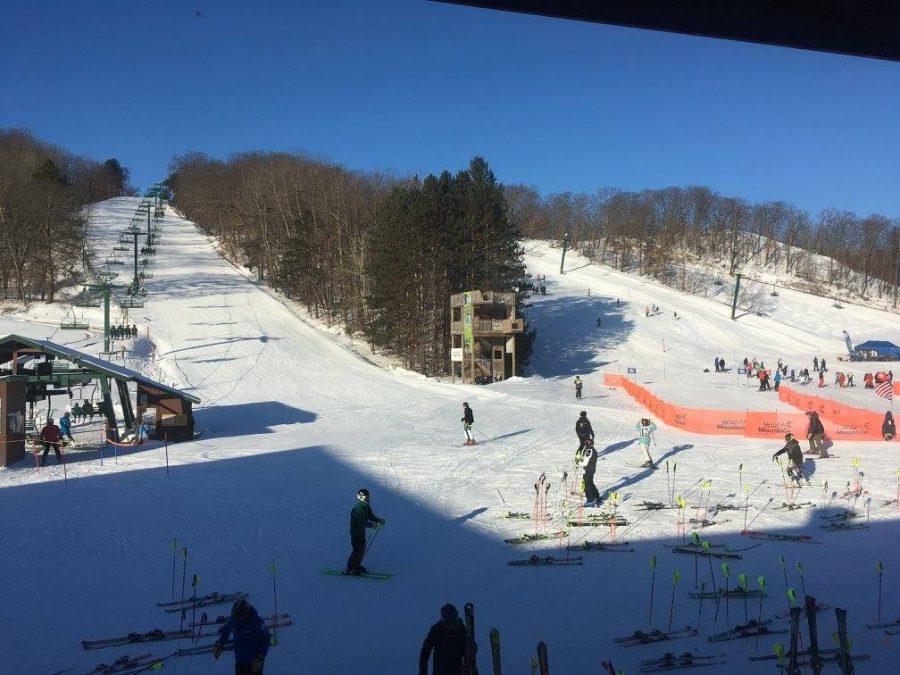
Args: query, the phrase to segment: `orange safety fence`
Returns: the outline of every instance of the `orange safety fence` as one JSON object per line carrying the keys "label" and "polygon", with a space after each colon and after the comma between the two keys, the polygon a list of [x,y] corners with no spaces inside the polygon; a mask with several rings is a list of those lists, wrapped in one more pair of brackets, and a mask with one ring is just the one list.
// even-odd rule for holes
{"label": "orange safety fence", "polygon": [[803,393],[782,385],[779,390],[779,400],[801,409],[814,411],[818,412],[821,418],[830,424],[826,427],[826,434],[836,439],[869,440],[882,440],[881,427],[884,417],[884,413],[862,409],[847,405],[834,400]]}
{"label": "orange safety fence", "polygon": [[[628,394],[665,424],[695,433],[714,435],[738,435],[753,438],[783,438],[787,432],[805,439],[808,419],[804,413],[755,411],[733,411],[686,407],[667,402],[655,395],[646,388],[619,374],[604,372],[604,383],[608,386],[623,388]],[[849,440],[880,440],[881,418],[875,423],[876,413],[860,410],[856,412],[866,414],[865,420],[858,416],[831,420],[823,411],[827,403],[835,403],[822,398],[821,406],[805,405],[811,401],[801,400],[802,395],[781,385],[779,399],[805,410],[818,410],[821,416],[834,422],[827,431],[831,438]],[[828,407],[829,412],[833,412],[833,407]],[[795,397],[796,403],[789,398]]]}

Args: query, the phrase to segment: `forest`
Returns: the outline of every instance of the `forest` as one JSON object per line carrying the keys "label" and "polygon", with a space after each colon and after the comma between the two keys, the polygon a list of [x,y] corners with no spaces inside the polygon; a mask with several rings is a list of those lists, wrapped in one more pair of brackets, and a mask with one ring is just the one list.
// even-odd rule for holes
{"label": "forest", "polygon": [[0,257],[0,297],[26,303],[35,300],[53,302],[58,289],[78,281],[83,249],[87,238],[88,208],[91,203],[134,192],[128,183],[128,172],[115,157],[102,163],[76,155],[38,139],[24,129],[0,129]]}
{"label": "forest", "polygon": [[724,275],[730,276],[752,263],[773,272],[787,273],[807,282],[805,290],[827,294],[838,288],[864,300],[874,295],[887,298],[897,308],[900,267],[900,221],[876,214],[863,217],[851,212],[828,208],[815,216],[784,201],[752,203],[742,199],[724,196],[702,186],[674,187],[633,192],[605,188],[591,194],[566,192],[543,196],[533,186],[513,185],[505,188],[512,218],[527,238],[560,240],[568,233],[570,244],[591,257],[625,271],[646,275],[690,293],[688,269],[725,262]]}
{"label": "forest", "polygon": [[[484,159],[475,157],[466,170],[403,180],[351,171],[331,163],[301,155],[282,153],[247,153],[219,161],[197,153],[175,158],[168,182],[177,209],[218,239],[223,253],[310,310],[316,318],[341,323],[348,333],[364,335],[373,347],[400,358],[406,367],[433,376],[449,371],[449,302],[451,293],[477,288],[519,292],[519,304],[523,302],[527,282],[519,231],[510,219],[504,191]],[[526,332],[516,347],[521,362],[526,364],[533,335]]]}

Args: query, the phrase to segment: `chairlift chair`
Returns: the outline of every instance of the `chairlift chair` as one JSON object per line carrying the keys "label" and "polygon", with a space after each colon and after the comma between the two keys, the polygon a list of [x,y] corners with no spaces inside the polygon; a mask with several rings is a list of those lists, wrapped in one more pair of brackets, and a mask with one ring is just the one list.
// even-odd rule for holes
{"label": "chairlift chair", "polygon": [[73,307],[66,315],[61,323],[60,322],[59,328],[65,330],[86,330],[90,327],[86,320],[83,319],[83,314],[81,318],[77,317]]}

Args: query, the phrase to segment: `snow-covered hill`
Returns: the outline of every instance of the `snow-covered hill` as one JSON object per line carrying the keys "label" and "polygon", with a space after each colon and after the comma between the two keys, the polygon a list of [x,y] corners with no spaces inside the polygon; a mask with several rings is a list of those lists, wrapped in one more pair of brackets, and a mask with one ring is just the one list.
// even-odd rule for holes
{"label": "snow-covered hill", "polygon": [[[739,673],[769,669],[749,662],[753,640],[708,646],[705,636],[744,620],[744,603],[700,608],[688,595],[697,580],[711,586],[708,569],[663,547],[676,539],[675,511],[640,511],[641,501],[668,501],[667,472],[642,470],[633,427],[641,413],[624,393],[601,386],[602,371],[630,368],[686,403],[760,406],[760,396],[727,375],[703,374],[717,354],[733,365],[740,354],[807,364],[815,352],[832,360],[842,350],[842,327],[859,339],[899,327],[872,310],[851,307],[832,317],[825,300],[785,292],[773,317],[748,316],[731,323],[725,306],[568,258],[566,275],[559,276],[557,252],[532,242],[526,257],[533,272],[547,275],[549,295],[536,298],[529,317],[539,334],[531,376],[484,387],[447,384],[376,366],[223,261],[197,227],[168,213],[146,306],[132,315],[156,346],[155,368],[202,399],[197,415],[198,440],[169,447],[170,474],[162,447],[146,445],[101,466],[91,455],[70,455],[67,486],[55,465],[38,473],[28,461],[0,473],[7,576],[0,619],[8,672],[84,671],[123,653],[170,653],[176,642],[84,653],[78,641],[179,624],[155,606],[171,597],[172,539],[189,549],[187,572],[200,574],[200,592],[246,590],[262,613],[273,611],[271,564],[277,560],[278,608],[295,618],[270,653],[266,673],[414,673],[421,642],[443,603],[476,602],[482,672],[489,671],[487,628],[501,629],[506,673],[526,672],[538,639],[548,643],[553,674],[599,672],[599,660],[609,658],[626,673],[637,672],[640,660],[671,651],[726,653],[729,671]],[[810,463],[813,483],[797,498],[819,507],[797,511],[775,510],[785,499],[772,443],[680,433],[661,426],[653,450],[663,467],[677,463],[675,491],[688,501],[737,504],[748,494],[751,528],[812,535],[822,544],[764,544],[731,561],[731,586],[739,573],[767,576],[770,592],[762,607],[765,616],[788,609],[779,557],[784,554],[790,585],[802,588],[794,563],[802,562],[805,588],[824,602],[849,609],[854,652],[871,654],[870,672],[892,672],[900,662],[897,640],[863,627],[875,618],[875,560],[886,562],[885,616],[896,616],[897,509],[881,505],[895,494],[898,445],[871,443],[835,447],[836,460]],[[563,510],[577,503],[560,479],[573,472],[574,424],[580,409],[589,411],[601,450],[597,486],[618,494],[619,511],[630,522],[615,535],[634,544],[634,553],[586,553],[583,566],[523,569],[506,565],[537,551],[563,556],[556,542],[534,547],[510,547],[503,539],[534,530],[529,522],[500,518],[507,510],[532,512],[537,476],[546,472],[553,531],[564,527]],[[342,566],[349,552],[347,521],[358,487],[369,487],[375,512],[388,520],[365,564],[398,574],[386,582],[324,576],[321,568]],[[830,494],[855,476],[852,458],[859,457],[871,506],[871,530],[836,534],[820,529],[820,512],[850,505]],[[682,575],[674,594],[673,625],[697,624],[700,635],[662,647],[618,648],[612,637],[647,628],[651,554],[658,559],[652,626],[666,627],[674,571]],[[724,511],[714,516],[693,507],[687,515],[717,521],[700,536],[742,548],[743,511]],[[133,213],[137,201],[124,197],[97,205],[94,216],[111,243]],[[463,447],[460,420],[463,399],[473,406],[480,445]],[[227,661],[199,657],[176,668],[197,673],[232,672]],[[572,528],[569,543],[610,539],[608,528]],[[576,403],[570,382],[576,373],[585,378],[585,400]],[[833,613],[820,616],[823,644],[834,629]],[[759,652],[769,652],[780,635],[760,640]],[[646,318],[642,308],[653,301],[664,311]],[[8,318],[4,329],[29,330]],[[42,315],[37,305],[17,320]],[[82,349],[91,341],[83,335],[72,335]]]}

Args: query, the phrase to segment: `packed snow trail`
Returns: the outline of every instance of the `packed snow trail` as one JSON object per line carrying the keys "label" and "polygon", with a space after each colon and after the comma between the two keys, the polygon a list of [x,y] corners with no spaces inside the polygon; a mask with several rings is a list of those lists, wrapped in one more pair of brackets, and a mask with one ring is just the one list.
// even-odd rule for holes
{"label": "packed snow trail", "polygon": [[[752,529],[812,534],[822,545],[763,544],[732,564],[733,574],[766,575],[772,590],[764,614],[787,609],[778,555],[786,555],[792,585],[800,585],[792,564],[803,561],[806,588],[823,602],[849,608],[854,651],[872,653],[872,666],[888,673],[898,659],[897,645],[861,626],[874,618],[874,560],[897,560],[896,511],[877,506],[895,493],[896,447],[870,443],[836,448],[837,459],[816,463],[813,484],[796,499],[819,503],[825,479],[837,491],[853,476],[852,458],[859,455],[873,502],[871,531],[834,534],[820,529],[819,511],[848,504],[837,499],[827,508],[775,512],[785,496],[771,454],[780,444],[678,433],[661,426],[651,452],[664,464],[655,472],[642,468],[633,425],[642,414],[626,396],[599,386],[600,361],[640,358],[656,339],[636,317],[625,320],[612,345],[596,333],[595,316],[583,317],[584,293],[577,282],[608,274],[591,268],[554,277],[549,258],[529,253],[528,264],[551,277],[552,295],[535,300],[532,316],[540,333],[534,367],[548,377],[519,378],[488,387],[452,385],[378,367],[221,259],[203,233],[168,211],[146,306],[133,316],[156,344],[156,369],[201,398],[195,441],[169,447],[170,474],[166,474],[164,449],[156,443],[119,456],[119,463],[76,460],[68,464],[68,487],[55,464],[37,473],[28,461],[0,473],[8,571],[0,620],[9,672],[53,672],[69,666],[82,671],[131,649],[82,653],[80,640],[178,626],[155,605],[171,598],[172,540],[188,548],[187,574],[200,574],[200,592],[245,590],[261,613],[272,613],[271,562],[278,562],[278,608],[294,618],[267,659],[267,673],[399,673],[414,668],[421,642],[444,602],[476,602],[482,670],[488,666],[487,630],[496,625],[503,634],[503,659],[511,672],[525,671],[539,639],[548,643],[554,673],[582,672],[608,657],[628,673],[642,660],[672,649],[703,651],[705,635],[731,627],[705,607],[699,638],[660,648],[620,649],[611,639],[647,626],[648,556],[658,556],[657,597],[666,597],[673,571],[682,571],[673,626],[697,622],[692,561],[663,548],[675,538],[674,511],[638,511],[640,501],[668,501],[665,461],[678,464],[676,493],[697,505],[707,479],[710,502],[740,503],[739,463],[750,492]],[[520,569],[506,565],[533,553],[564,556],[555,542],[513,548],[502,540],[534,530],[531,522],[500,518],[507,511],[532,512],[536,477],[546,471],[552,532],[561,528],[562,472],[572,473],[577,411],[587,409],[602,453],[595,480],[601,491],[616,491],[628,524],[616,537],[634,543],[635,553],[586,552],[582,567]],[[371,569],[398,573],[386,582],[323,576],[322,568],[342,567],[349,553],[348,517],[359,487],[371,490],[373,511],[388,520],[364,564]],[[136,200],[125,198],[99,204],[93,216],[110,245],[135,209]],[[719,320],[711,310],[703,320],[748,342],[768,338],[756,351],[806,343]],[[700,533],[741,548],[743,512],[727,511],[708,519],[723,522]],[[667,333],[687,366],[706,364],[695,330]],[[751,672],[752,640],[724,648],[732,672]],[[462,400],[472,403],[480,445],[462,447]],[[227,654],[218,662],[198,655],[188,667],[195,673],[231,673]],[[609,528],[572,528],[568,541],[610,540]],[[599,300],[611,307],[629,281],[611,277]],[[585,400],[576,403],[570,382],[576,371],[585,376]],[[668,605],[657,601],[652,624],[664,629]],[[821,642],[833,629],[833,616],[820,616]],[[896,615],[896,596],[888,593],[884,614]],[[743,608],[732,602],[731,625],[743,619]],[[141,647],[164,656],[169,645]],[[763,640],[759,652],[770,652],[772,640]]]}

